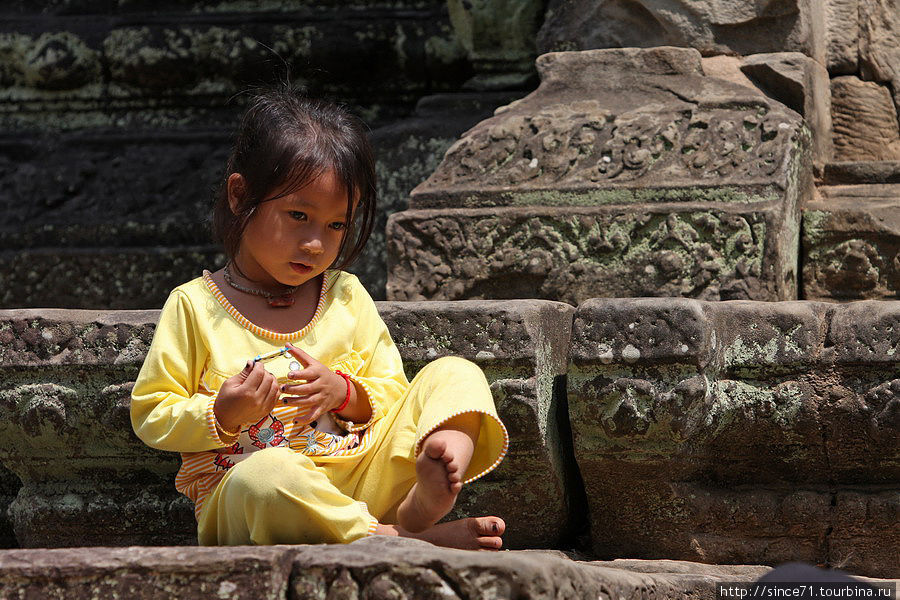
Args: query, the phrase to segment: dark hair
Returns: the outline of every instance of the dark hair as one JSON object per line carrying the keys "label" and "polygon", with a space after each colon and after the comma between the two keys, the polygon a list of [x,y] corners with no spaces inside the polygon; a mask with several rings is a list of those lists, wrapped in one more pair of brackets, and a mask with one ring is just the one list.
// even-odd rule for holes
{"label": "dark hair", "polygon": [[[347,226],[333,268],[342,269],[353,263],[360,255],[373,229],[376,205],[376,181],[373,156],[363,123],[343,107],[325,101],[309,98],[284,87],[265,89],[254,93],[240,123],[222,183],[218,191],[212,217],[212,235],[223,246],[228,260],[233,259],[238,250],[241,238],[252,215],[260,203],[288,195],[305,186],[328,169],[332,169],[347,192]],[[227,182],[232,173],[240,173],[246,182],[246,193],[235,215],[229,204]],[[352,215],[353,199],[358,199],[357,211]]]}

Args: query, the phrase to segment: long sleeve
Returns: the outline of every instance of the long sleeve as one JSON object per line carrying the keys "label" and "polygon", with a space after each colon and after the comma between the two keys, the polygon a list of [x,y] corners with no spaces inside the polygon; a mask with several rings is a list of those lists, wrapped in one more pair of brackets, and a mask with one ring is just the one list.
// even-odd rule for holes
{"label": "long sleeve", "polygon": [[336,419],[346,430],[351,432],[365,429],[386,414],[392,404],[402,396],[409,384],[404,372],[401,356],[375,306],[374,302],[359,282],[354,277],[352,291],[354,310],[358,318],[353,339],[353,360],[349,363],[347,373],[356,384],[363,390],[372,410],[372,417],[365,423],[355,423]]}
{"label": "long sleeve", "polygon": [[214,412],[215,393],[200,384],[201,377],[207,358],[208,351],[199,336],[194,313],[189,297],[177,288],[169,296],[162,310],[152,343],[132,391],[131,408],[132,426],[137,436],[148,445],[157,449],[182,452],[195,452],[224,447],[234,441],[218,429]]}

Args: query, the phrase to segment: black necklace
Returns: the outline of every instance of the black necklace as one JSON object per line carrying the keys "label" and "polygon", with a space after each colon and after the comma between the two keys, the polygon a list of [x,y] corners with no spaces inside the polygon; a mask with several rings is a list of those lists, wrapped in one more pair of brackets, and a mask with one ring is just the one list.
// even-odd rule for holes
{"label": "black necklace", "polygon": [[[224,268],[223,272],[225,281],[233,288],[245,293],[264,297],[271,308],[286,308],[292,306],[295,300],[293,294],[301,286],[288,286],[286,290],[280,294],[276,294],[259,289],[250,288],[235,282],[229,269],[230,261]],[[235,263],[234,266],[244,279],[250,279],[240,271]]]}

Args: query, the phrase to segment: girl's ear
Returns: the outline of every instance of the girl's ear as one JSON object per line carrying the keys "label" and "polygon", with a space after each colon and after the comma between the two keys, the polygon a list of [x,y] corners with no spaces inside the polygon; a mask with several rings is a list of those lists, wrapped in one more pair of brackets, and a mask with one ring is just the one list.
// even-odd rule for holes
{"label": "girl's ear", "polygon": [[229,206],[234,215],[239,215],[239,207],[243,204],[246,199],[246,181],[240,173],[233,173],[228,177],[227,184],[227,191]]}

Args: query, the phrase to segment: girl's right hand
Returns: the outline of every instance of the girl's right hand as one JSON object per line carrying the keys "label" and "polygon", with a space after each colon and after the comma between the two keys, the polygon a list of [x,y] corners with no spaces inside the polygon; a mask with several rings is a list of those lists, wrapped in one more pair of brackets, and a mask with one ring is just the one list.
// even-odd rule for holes
{"label": "girl's right hand", "polygon": [[228,432],[238,432],[245,423],[256,423],[270,413],[280,395],[280,386],[274,376],[266,370],[261,362],[248,362],[247,366],[239,373],[226,380],[221,386],[214,407],[215,416],[221,428]]}

